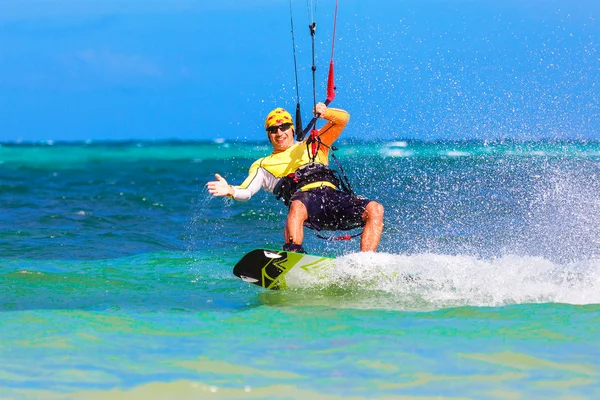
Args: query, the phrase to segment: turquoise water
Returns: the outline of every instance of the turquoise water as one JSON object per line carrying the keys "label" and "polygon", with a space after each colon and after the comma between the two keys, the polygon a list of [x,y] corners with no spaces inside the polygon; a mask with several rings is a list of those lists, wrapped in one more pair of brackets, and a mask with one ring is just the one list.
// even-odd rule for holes
{"label": "turquoise water", "polygon": [[386,207],[385,228],[379,254],[359,254],[357,241],[326,242],[307,232],[305,247],[312,253],[337,257],[336,266],[318,287],[298,287],[282,292],[266,291],[235,278],[230,271],[239,257],[255,247],[280,247],[285,208],[265,193],[244,204],[209,197],[203,185],[217,172],[232,182],[242,181],[251,162],[269,151],[264,143],[185,143],[171,142],[3,144],[0,154],[0,398],[30,399],[181,398],[347,398],[594,399],[600,395],[600,142],[424,142],[398,141],[385,143],[341,143],[338,153],[357,191],[380,202]]}

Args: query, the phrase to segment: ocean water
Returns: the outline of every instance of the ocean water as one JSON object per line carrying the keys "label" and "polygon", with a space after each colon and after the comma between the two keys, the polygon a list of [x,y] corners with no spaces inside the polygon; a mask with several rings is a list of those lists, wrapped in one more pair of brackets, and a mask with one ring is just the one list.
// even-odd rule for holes
{"label": "ocean water", "polygon": [[189,399],[194,398],[253,399],[367,399],[594,399],[600,397],[600,142],[527,142],[399,142],[341,143],[337,152],[357,192],[381,202],[386,208],[384,233],[378,254],[358,254],[358,239],[346,242],[320,240],[307,231],[305,246],[310,253],[336,257],[336,266],[320,284],[294,287],[284,291],[267,291],[233,277],[231,268],[243,254],[255,247],[281,247],[285,207],[263,192],[246,204],[209,196],[204,185],[217,172],[233,183],[240,183],[253,160],[270,152],[267,143],[203,143],[155,142],[3,144],[0,148],[0,399]]}

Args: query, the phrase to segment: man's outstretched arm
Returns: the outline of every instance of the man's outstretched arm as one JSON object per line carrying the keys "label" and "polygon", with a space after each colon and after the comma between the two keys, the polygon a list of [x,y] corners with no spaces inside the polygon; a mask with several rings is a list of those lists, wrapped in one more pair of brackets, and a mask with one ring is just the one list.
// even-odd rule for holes
{"label": "man's outstretched arm", "polygon": [[234,199],[234,200],[243,202],[247,201],[262,188],[264,180],[264,173],[260,166],[260,160],[257,160],[250,168],[248,176],[240,186],[231,185],[222,177],[218,174],[214,174],[217,180],[206,183],[210,194],[214,196],[228,196]]}
{"label": "man's outstretched arm", "polygon": [[218,174],[214,174],[217,180],[208,182],[207,185],[209,193],[213,195],[218,197],[227,196],[233,197],[235,191],[233,186],[229,185],[227,181],[222,177]]}

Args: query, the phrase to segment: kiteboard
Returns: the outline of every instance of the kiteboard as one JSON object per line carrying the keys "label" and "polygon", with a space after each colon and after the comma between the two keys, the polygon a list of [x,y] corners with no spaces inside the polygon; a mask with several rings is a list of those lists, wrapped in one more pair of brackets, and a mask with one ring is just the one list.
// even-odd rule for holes
{"label": "kiteboard", "polygon": [[233,270],[233,274],[246,282],[251,283],[269,289],[284,289],[288,287],[288,283],[305,275],[313,274],[316,269],[322,268],[334,264],[335,259],[331,258],[314,255],[277,250],[261,249],[255,249],[246,254],[242,258],[235,266]]}

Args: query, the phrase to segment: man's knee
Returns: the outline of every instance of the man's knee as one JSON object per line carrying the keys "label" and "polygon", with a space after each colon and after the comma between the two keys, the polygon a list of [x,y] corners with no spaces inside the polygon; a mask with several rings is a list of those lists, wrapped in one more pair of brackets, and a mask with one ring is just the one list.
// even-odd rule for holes
{"label": "man's knee", "polygon": [[289,209],[288,216],[300,217],[305,219],[308,217],[307,212],[306,206],[300,201],[299,200],[295,200],[291,202]]}
{"label": "man's knee", "polygon": [[370,201],[365,208],[364,219],[373,221],[382,222],[384,213],[384,207],[379,203],[374,201]]}

